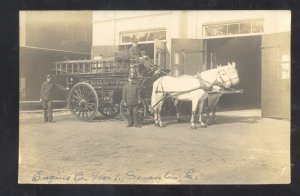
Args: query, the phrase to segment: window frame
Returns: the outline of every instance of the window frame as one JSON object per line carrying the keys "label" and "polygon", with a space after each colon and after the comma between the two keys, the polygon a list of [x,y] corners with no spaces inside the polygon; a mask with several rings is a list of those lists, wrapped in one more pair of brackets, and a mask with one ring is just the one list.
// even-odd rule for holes
{"label": "window frame", "polygon": [[[128,42],[123,42],[123,36],[126,35],[130,35],[131,33],[130,40],[131,38],[131,36],[134,35],[137,37],[139,43],[144,44],[150,43],[154,43],[154,40],[158,38],[154,38],[153,40],[149,40],[149,37],[150,33],[158,33],[163,31],[165,34],[165,39],[160,40],[162,41],[166,41],[166,36],[167,36],[165,28],[157,28],[155,29],[148,29],[140,30],[128,31],[124,31],[119,33],[119,45],[125,45],[132,44],[132,42],[131,40]],[[145,33],[147,37],[146,40],[148,41],[140,41],[139,38],[139,34],[143,34],[141,33]]]}
{"label": "window frame", "polygon": [[[212,23],[210,23],[202,24],[202,38],[205,39],[213,38],[232,37],[243,36],[256,35],[260,35],[264,33],[264,19],[251,19],[247,20],[231,21],[226,22]],[[244,24],[248,24],[246,23],[250,23],[250,32],[246,33],[241,33],[241,25]],[[258,32],[253,32],[253,24],[255,23],[262,23],[262,31]],[[238,30],[236,34],[229,34],[229,26],[231,25],[238,25]],[[226,26],[226,33],[222,35],[218,35],[217,32],[217,27],[220,26]],[[207,35],[206,30],[206,28],[209,28],[214,29],[214,34],[212,35]]]}

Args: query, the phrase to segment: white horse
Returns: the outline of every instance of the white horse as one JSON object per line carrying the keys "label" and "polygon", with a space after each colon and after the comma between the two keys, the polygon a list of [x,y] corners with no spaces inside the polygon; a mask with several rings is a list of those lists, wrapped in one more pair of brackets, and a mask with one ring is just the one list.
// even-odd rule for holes
{"label": "white horse", "polygon": [[[152,95],[151,100],[151,104],[154,114],[155,125],[162,127],[162,123],[160,113],[163,102],[164,96],[170,96],[179,101],[191,101],[192,105],[191,128],[194,129],[196,128],[194,121],[196,110],[199,103],[199,114],[203,113],[202,112],[203,104],[208,95],[205,90],[208,90],[211,86],[216,85],[222,86],[226,88],[230,88],[230,86],[239,82],[239,79],[237,71],[235,67],[235,63],[231,64],[229,62],[227,66],[218,66],[217,68],[206,71],[199,73],[195,76],[187,76],[175,78],[170,76],[164,76],[156,80],[153,84]],[[201,115],[199,115],[199,122],[201,127],[205,127],[208,125],[202,121]]]}

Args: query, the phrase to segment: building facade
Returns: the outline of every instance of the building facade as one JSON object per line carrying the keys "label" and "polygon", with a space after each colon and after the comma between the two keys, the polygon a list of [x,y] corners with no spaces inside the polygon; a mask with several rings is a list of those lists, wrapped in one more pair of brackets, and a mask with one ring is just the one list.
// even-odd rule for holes
{"label": "building facade", "polygon": [[[52,62],[66,60],[90,59],[90,51],[92,40],[92,12],[56,11],[21,11],[20,14],[20,76],[20,100],[24,102],[29,101],[38,101],[41,85],[44,80],[46,74],[51,74],[54,67]],[[65,100],[63,93],[56,93],[55,99]]]}
{"label": "building facade", "polygon": [[238,109],[255,108],[261,108],[263,117],[290,118],[290,45],[291,15],[289,11],[116,11],[94,11],[93,16],[93,37],[91,54],[92,58],[99,56],[113,56],[115,51],[128,49],[134,39],[138,39],[140,48],[144,51],[162,67],[170,69],[173,76],[179,76],[183,74],[194,75],[199,72],[232,62],[236,63],[240,78],[240,84],[234,88],[241,88],[245,91],[242,96],[238,95],[223,96],[220,104],[224,106],[238,106]]}

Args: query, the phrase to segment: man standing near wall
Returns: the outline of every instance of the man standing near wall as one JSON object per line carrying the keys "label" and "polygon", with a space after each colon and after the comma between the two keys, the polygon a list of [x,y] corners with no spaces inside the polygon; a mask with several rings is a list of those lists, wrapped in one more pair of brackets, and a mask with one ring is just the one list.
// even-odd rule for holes
{"label": "man standing near wall", "polygon": [[52,107],[52,103],[53,99],[54,89],[57,88],[64,91],[69,90],[69,88],[66,88],[60,85],[54,83],[51,75],[46,75],[46,81],[43,82],[42,85],[40,96],[40,101],[42,101],[42,104],[44,112],[44,122],[53,122]]}

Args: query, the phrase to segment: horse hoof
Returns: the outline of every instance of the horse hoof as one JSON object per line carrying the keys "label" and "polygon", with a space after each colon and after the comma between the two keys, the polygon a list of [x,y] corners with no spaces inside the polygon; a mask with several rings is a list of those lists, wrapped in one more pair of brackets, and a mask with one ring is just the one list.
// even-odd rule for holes
{"label": "horse hoof", "polygon": [[201,128],[207,128],[207,124],[203,124],[205,125],[200,125]]}
{"label": "horse hoof", "polygon": [[195,126],[191,126],[191,129],[197,129],[197,127]]}

